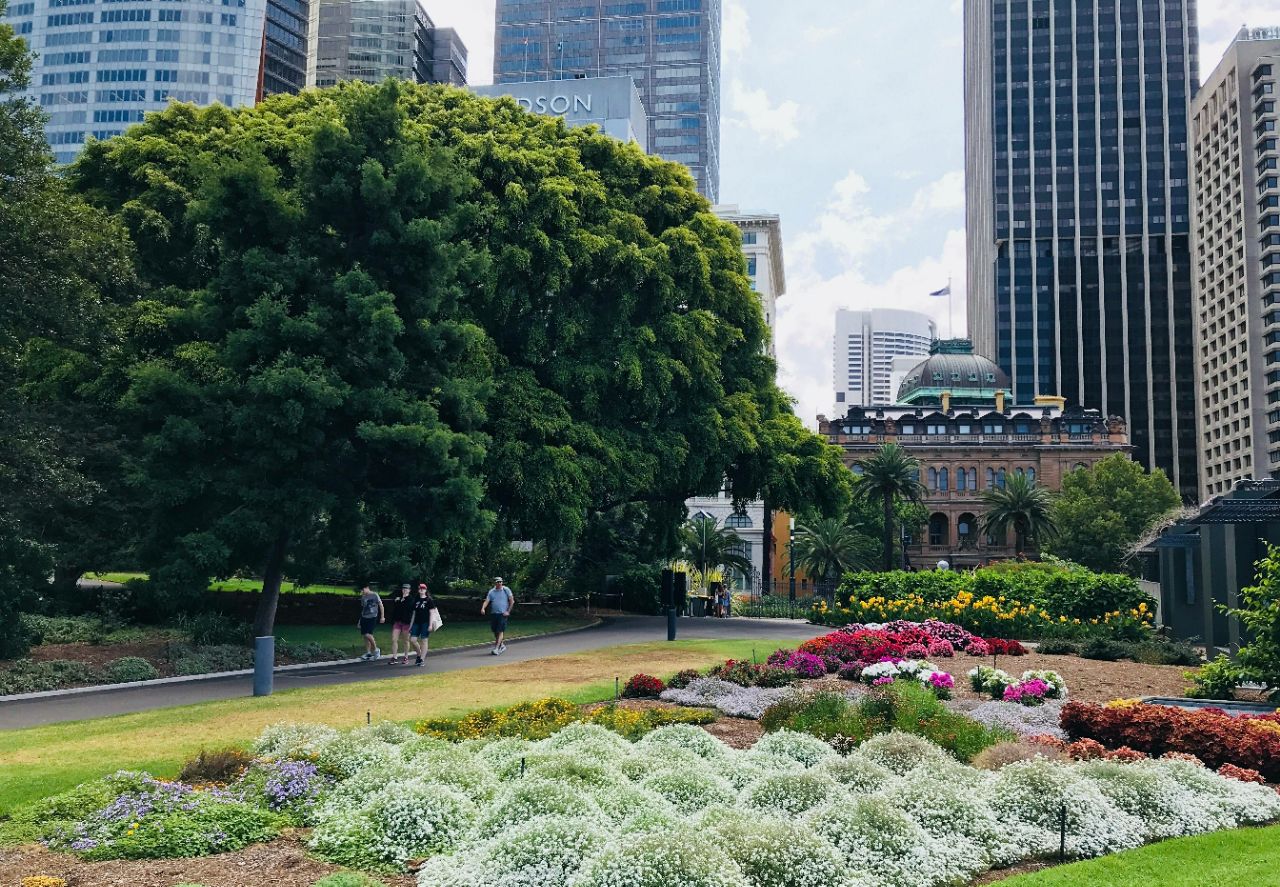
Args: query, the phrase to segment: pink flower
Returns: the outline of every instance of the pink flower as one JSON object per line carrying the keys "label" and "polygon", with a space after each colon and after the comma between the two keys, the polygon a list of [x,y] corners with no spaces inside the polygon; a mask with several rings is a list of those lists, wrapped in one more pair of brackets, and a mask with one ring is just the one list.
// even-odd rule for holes
{"label": "pink flower", "polygon": [[929,677],[929,683],[933,688],[950,689],[954,688],[954,678],[950,674],[942,672],[933,672]]}
{"label": "pink flower", "polygon": [[872,682],[871,686],[882,686],[893,683],[894,678],[886,675],[876,679]]}
{"label": "pink flower", "polygon": [[969,642],[966,651],[970,656],[983,657],[990,655],[990,649],[986,642],[980,639],[976,638]]}

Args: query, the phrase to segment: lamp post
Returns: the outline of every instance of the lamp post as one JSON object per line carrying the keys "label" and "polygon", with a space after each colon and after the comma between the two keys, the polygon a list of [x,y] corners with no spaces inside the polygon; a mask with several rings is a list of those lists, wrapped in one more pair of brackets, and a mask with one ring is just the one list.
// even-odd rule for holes
{"label": "lamp post", "polygon": [[789,520],[789,533],[788,550],[789,572],[789,611],[791,618],[794,618],[794,613],[796,598],[796,582],[795,573],[794,552],[793,548],[794,542],[795,519],[792,515]]}

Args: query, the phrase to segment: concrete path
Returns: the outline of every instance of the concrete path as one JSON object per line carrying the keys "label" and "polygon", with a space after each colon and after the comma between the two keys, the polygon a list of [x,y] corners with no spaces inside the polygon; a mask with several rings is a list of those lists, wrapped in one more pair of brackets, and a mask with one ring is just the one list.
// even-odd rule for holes
{"label": "concrete path", "polygon": [[[623,617],[606,617],[600,625],[577,631],[508,641],[508,651],[500,657],[491,656],[488,648],[455,648],[430,653],[423,668],[388,666],[386,661],[331,665],[276,673],[274,685],[276,691],[359,682],[465,669],[502,662],[525,661],[613,646],[666,640],[666,622],[662,617]],[[252,677],[239,675],[171,683],[157,686],[131,687],[0,703],[0,729],[7,730],[136,712],[252,695]],[[758,652],[761,659],[778,646],[790,646],[830,630],[798,621],[763,619],[679,618],[678,639],[711,639],[760,638],[763,642]]]}

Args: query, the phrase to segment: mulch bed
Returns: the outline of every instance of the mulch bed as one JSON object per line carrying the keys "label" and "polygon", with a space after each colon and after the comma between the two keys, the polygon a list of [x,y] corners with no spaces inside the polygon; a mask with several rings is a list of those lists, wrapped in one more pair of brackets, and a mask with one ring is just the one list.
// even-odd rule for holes
{"label": "mulch bed", "polygon": [[[268,844],[254,845],[237,852],[192,859],[84,862],[69,854],[56,853],[39,846],[27,846],[11,850],[0,850],[0,885],[18,885],[25,876],[48,875],[63,878],[69,887],[173,887],[178,884],[193,883],[208,887],[245,887],[249,885],[270,885],[274,887],[310,887],[316,880],[343,869],[308,857],[299,835],[287,835]],[[414,887],[415,881],[411,875],[380,877],[388,887]]]}

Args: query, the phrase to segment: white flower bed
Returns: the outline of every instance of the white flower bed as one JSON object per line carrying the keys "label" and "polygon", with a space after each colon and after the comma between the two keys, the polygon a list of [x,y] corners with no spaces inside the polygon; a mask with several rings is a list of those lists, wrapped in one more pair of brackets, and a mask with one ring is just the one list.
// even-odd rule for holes
{"label": "white flower bed", "polygon": [[1280,819],[1280,796],[1271,788],[1227,779],[1189,762],[1156,760],[1134,763],[1025,761],[988,773],[961,764],[922,738],[904,734],[877,735],[844,758],[811,736],[780,731],[742,752],[688,726],[666,727],[632,745],[593,725],[576,725],[540,743],[506,740],[445,745],[432,741],[390,742],[364,734],[364,765],[349,758],[350,739],[317,731],[275,729],[263,745],[299,748],[356,770],[335,789],[317,817],[311,843],[317,853],[393,870],[418,857],[430,857],[419,874],[419,886],[585,887],[933,887],[966,882],[987,869],[1057,852],[1060,811],[1067,811],[1069,853],[1083,858],[1137,846],[1146,841]]}
{"label": "white flower bed", "polygon": [[692,681],[683,689],[668,689],[659,694],[662,700],[686,706],[715,708],[727,716],[758,720],[768,708],[795,692],[791,687],[771,688],[746,687],[714,678],[700,678]]}

